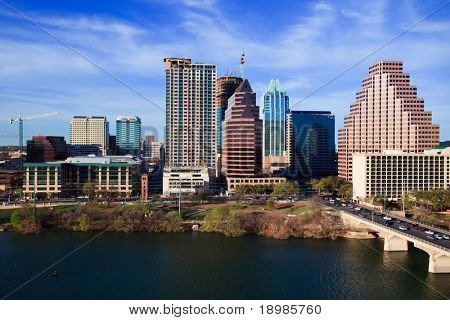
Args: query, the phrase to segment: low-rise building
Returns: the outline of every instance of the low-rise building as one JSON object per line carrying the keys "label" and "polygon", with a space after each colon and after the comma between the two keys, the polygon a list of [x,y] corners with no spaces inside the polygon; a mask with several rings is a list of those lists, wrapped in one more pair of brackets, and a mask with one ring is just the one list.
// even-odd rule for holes
{"label": "low-rise building", "polygon": [[273,185],[278,184],[284,182],[286,182],[286,178],[282,177],[266,176],[263,176],[259,177],[227,177],[227,185],[228,191],[229,193],[233,193],[236,191],[236,187],[242,185]]}
{"label": "low-rise building", "polygon": [[173,195],[177,195],[181,192],[183,194],[191,193],[195,193],[202,189],[210,190],[210,173],[207,167],[165,167],[163,174],[163,194],[167,196]]}
{"label": "low-rise building", "polygon": [[103,193],[110,192],[122,197],[129,197],[140,193],[141,183],[142,162],[140,159],[129,156],[108,156],[104,157],[90,156],[83,157],[72,157],[64,161],[35,163],[24,163],[24,170],[23,191],[26,197],[72,197],[86,194],[89,190],[99,196]]}
{"label": "low-rise building", "polygon": [[92,155],[101,156],[102,154],[102,149],[101,145],[90,144],[80,145],[75,145],[69,144],[67,145],[68,149],[68,156],[71,157],[75,157]]}
{"label": "low-rise building", "polygon": [[22,179],[22,174],[21,176],[20,170],[9,170],[0,168],[0,191],[6,191],[13,190],[20,187]]}
{"label": "low-rise building", "polygon": [[450,185],[450,148],[438,149],[427,150],[423,153],[419,154],[415,153],[407,153],[400,151],[385,151],[381,153],[357,153],[353,154],[353,199],[359,201],[365,201],[378,195],[384,196],[391,200],[395,201],[400,200],[407,191],[414,190],[448,189]]}

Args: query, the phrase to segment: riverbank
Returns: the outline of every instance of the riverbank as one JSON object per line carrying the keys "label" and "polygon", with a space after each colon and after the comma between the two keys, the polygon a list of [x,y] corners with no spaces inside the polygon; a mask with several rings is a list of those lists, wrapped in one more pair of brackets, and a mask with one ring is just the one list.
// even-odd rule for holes
{"label": "riverbank", "polygon": [[255,234],[276,239],[301,238],[324,238],[357,237],[357,233],[345,226],[338,214],[312,201],[297,202],[293,204],[277,204],[269,201],[265,204],[194,204],[183,208],[181,218],[175,207],[170,205],[156,206],[151,203],[141,203],[126,205],[112,203],[108,204],[89,203],[84,205],[61,206],[50,208],[37,208],[29,207],[16,209],[12,212],[8,222],[4,222],[0,227],[5,230],[29,234],[33,234],[48,231],[77,231],[81,232],[92,231],[151,232],[184,232],[194,230],[205,232],[219,233],[232,237],[236,237],[248,234]]}

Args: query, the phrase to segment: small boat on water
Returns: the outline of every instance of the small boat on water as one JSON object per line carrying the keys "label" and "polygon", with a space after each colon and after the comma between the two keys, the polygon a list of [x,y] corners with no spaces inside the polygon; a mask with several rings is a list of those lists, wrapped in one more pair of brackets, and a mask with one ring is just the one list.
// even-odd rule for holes
{"label": "small boat on water", "polygon": [[54,271],[48,275],[50,276],[48,277],[55,277],[59,275],[60,274],[56,271]]}

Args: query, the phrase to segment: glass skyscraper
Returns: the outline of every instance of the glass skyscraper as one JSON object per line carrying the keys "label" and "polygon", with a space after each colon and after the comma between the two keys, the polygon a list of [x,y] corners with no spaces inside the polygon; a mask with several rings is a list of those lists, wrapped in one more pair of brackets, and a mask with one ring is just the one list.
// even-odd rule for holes
{"label": "glass skyscraper", "polygon": [[286,123],[287,115],[289,112],[289,98],[286,93],[286,92],[281,86],[278,80],[271,80],[267,90],[262,97],[263,113],[263,153],[264,171],[270,171],[273,163],[286,162]]}
{"label": "glass skyscraper", "polygon": [[140,154],[141,127],[141,118],[134,116],[119,116],[116,121],[116,143],[120,154],[125,155],[125,154],[138,155]]}
{"label": "glass skyscraper", "polygon": [[212,64],[198,63],[192,63],[191,59],[185,58],[164,58],[166,75],[166,166],[173,167],[188,167],[199,166],[214,167],[216,158],[216,145],[217,141],[216,128],[216,66]]}
{"label": "glass skyscraper", "polygon": [[288,117],[288,131],[289,136],[288,151],[290,162],[289,173],[298,178],[322,177],[337,174],[337,168],[335,146],[335,116],[328,111],[291,111]]}

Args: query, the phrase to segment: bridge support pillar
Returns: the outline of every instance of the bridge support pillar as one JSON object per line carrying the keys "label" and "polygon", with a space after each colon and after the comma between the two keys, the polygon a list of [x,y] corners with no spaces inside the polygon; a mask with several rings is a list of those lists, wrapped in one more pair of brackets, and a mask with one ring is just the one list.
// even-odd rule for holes
{"label": "bridge support pillar", "polygon": [[394,235],[384,234],[384,251],[408,251],[408,241]]}
{"label": "bridge support pillar", "polygon": [[431,273],[450,273],[450,256],[446,256],[442,254],[438,253],[429,252],[429,270],[427,270]]}

